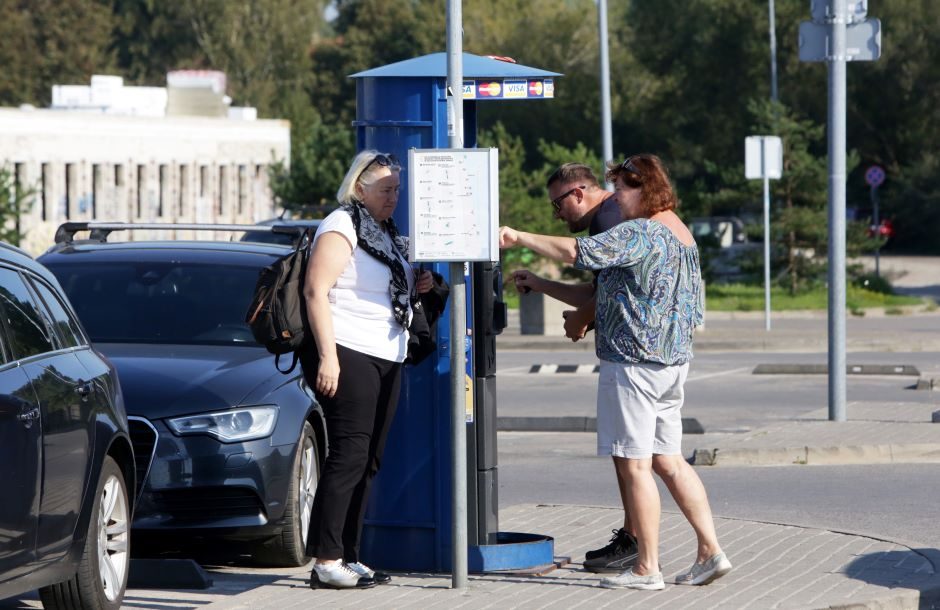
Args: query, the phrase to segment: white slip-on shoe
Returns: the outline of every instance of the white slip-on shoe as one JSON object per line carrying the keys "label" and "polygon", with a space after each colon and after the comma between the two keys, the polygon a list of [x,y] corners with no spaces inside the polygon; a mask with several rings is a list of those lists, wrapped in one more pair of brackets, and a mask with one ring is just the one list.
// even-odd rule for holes
{"label": "white slip-on shoe", "polygon": [[681,585],[705,585],[719,578],[732,570],[732,565],[723,552],[714,555],[702,563],[694,563],[687,571],[677,575],[675,582]]}
{"label": "white slip-on shoe", "polygon": [[376,586],[376,581],[370,577],[361,575],[342,561],[326,563],[315,563],[310,578],[310,588],[315,589],[323,588],[332,589],[343,589],[370,588]]}
{"label": "white slip-on shoe", "polygon": [[603,578],[600,583],[600,586],[606,588],[627,588],[643,590],[661,590],[665,588],[663,577],[661,572],[647,575],[636,575],[631,568],[618,575]]}

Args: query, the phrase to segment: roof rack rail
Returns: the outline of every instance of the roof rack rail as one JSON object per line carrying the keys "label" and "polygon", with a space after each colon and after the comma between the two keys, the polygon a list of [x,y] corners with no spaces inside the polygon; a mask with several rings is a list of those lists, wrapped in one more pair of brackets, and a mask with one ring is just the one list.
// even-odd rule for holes
{"label": "roof rack rail", "polygon": [[254,232],[281,233],[289,235],[299,236],[305,231],[305,227],[281,225],[208,224],[190,223],[135,223],[113,222],[66,222],[59,226],[55,235],[55,244],[72,243],[77,232],[90,231],[89,240],[93,241],[106,242],[109,234],[114,231],[137,230],[177,230]]}
{"label": "roof rack rail", "polygon": [[6,242],[0,241],[0,246],[27,257],[31,259],[33,258],[29,253],[22,249],[17,246],[15,246]]}

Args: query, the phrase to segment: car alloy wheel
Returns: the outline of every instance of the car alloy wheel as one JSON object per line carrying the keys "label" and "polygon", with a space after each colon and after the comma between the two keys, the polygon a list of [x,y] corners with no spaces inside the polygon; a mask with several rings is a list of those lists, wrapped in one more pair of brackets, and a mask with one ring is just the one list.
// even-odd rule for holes
{"label": "car alloy wheel", "polygon": [[77,572],[66,581],[40,589],[41,604],[48,610],[118,610],[122,603],[128,578],[130,543],[129,534],[129,505],[126,480],[119,466],[110,456],[105,456],[95,493],[95,500],[82,554]]}
{"label": "car alloy wheel", "polygon": [[306,547],[313,504],[319,476],[316,448],[311,439],[305,435],[302,450],[299,478],[298,501],[300,514],[301,538],[304,547]]}
{"label": "car alloy wheel", "polygon": [[281,532],[271,540],[255,547],[252,552],[254,563],[258,565],[285,567],[297,567],[305,564],[310,560],[305,551],[314,500],[320,473],[319,468],[319,457],[314,429],[309,422],[305,422],[299,438],[291,475],[291,481],[287,496]]}
{"label": "car alloy wheel", "polygon": [[105,482],[100,499],[100,508],[98,522],[98,556],[99,572],[104,589],[105,598],[113,602],[122,594],[127,580],[129,541],[129,515],[127,498],[122,477],[110,474]]}

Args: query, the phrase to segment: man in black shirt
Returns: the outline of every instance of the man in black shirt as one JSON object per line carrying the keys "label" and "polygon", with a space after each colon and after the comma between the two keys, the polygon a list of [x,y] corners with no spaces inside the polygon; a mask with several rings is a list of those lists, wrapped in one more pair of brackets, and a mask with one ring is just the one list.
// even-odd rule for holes
{"label": "man in black shirt", "polygon": [[[590,167],[575,163],[566,163],[553,172],[546,183],[554,217],[565,222],[572,233],[578,233],[587,229],[592,236],[608,230],[623,221],[622,213],[614,198],[614,194],[602,188]],[[545,279],[527,270],[517,270],[511,275],[519,292],[540,292],[576,308],[565,312],[565,335],[575,341],[582,339],[593,326],[595,313],[596,271],[594,281],[573,284]],[[637,547],[627,510],[625,483],[618,472],[618,484],[624,507],[624,524],[622,529],[614,530],[609,545],[586,553],[584,567],[591,572],[620,573],[632,567],[637,557]]]}

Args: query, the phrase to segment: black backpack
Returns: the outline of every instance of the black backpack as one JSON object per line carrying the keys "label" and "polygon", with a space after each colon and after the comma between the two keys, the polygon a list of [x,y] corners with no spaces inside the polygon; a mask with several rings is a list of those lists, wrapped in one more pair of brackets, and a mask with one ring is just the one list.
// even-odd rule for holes
{"label": "black backpack", "polygon": [[[289,374],[294,370],[298,359],[297,351],[310,334],[303,290],[311,232],[310,228],[297,240],[294,250],[260,271],[252,299],[245,319],[256,341],[266,347],[269,352],[276,355],[275,365],[282,374]],[[279,357],[288,353],[293,353],[292,365],[286,371],[279,368]]]}

